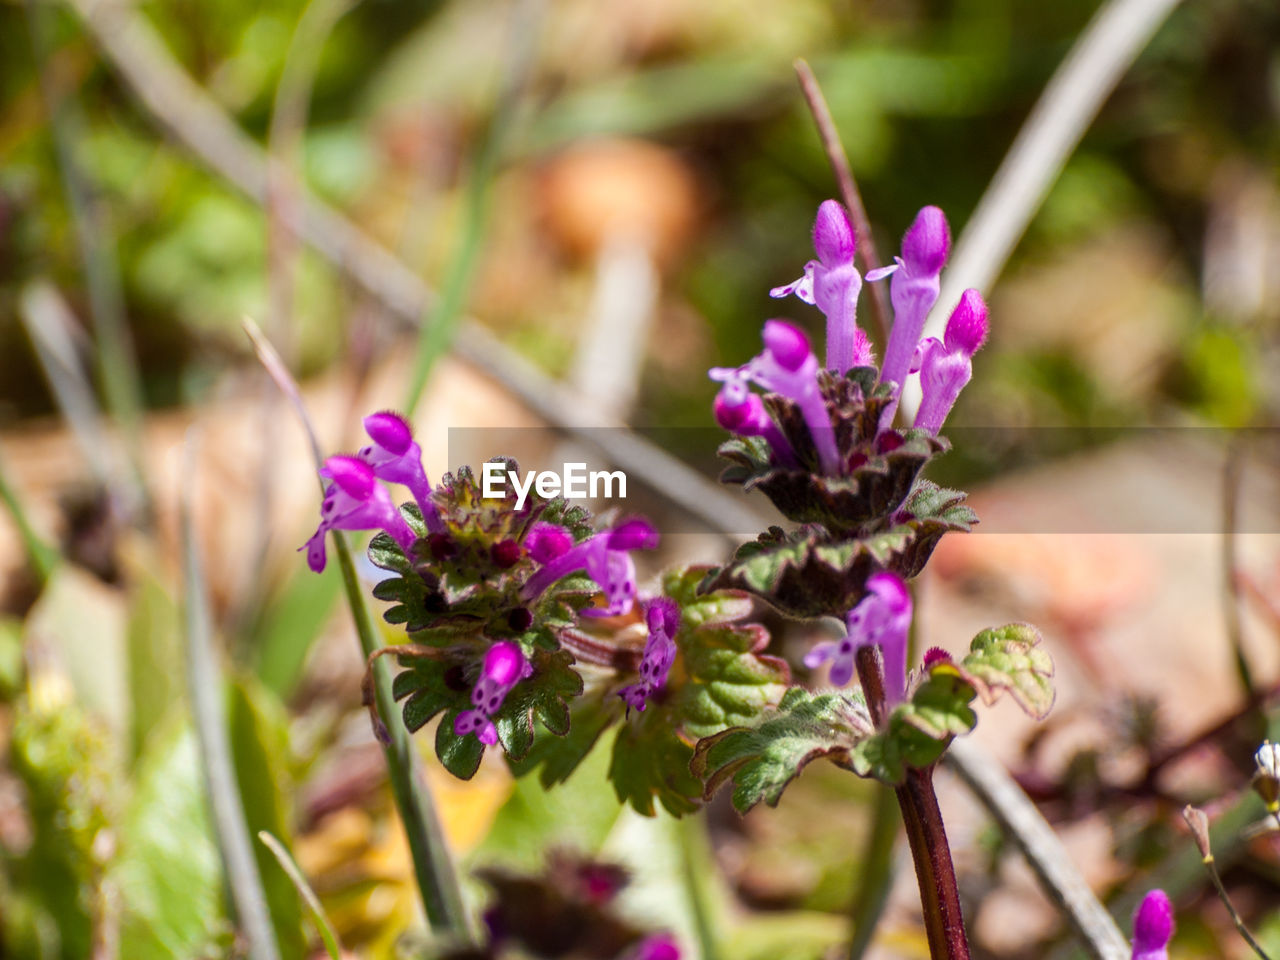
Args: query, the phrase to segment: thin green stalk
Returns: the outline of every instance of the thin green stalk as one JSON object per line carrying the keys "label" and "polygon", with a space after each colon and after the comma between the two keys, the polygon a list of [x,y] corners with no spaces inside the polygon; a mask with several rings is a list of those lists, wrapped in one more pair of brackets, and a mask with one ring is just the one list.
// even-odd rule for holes
{"label": "thin green stalk", "polygon": [[56,567],[59,560],[58,551],[46,543],[36,532],[30,523],[22,503],[16,492],[9,483],[5,473],[3,459],[0,457],[0,497],[9,511],[17,529],[32,569],[35,573],[41,585],[45,583]]}
{"label": "thin green stalk", "polygon": [[494,176],[505,149],[507,139],[534,64],[534,53],[543,0],[521,0],[517,7],[511,33],[511,51],[506,60],[508,67],[494,113],[478,149],[468,180],[461,236],[454,261],[447,275],[439,298],[422,328],[404,407],[409,415],[416,408],[435,362],[450,348],[466,306],[486,231]]}
{"label": "thin green stalk", "polygon": [[1262,960],[1272,960],[1252,934],[1234,906],[1216,868],[1212,852],[1202,858],[1202,862],[1211,880],[1219,898],[1226,909],[1234,925],[1241,936],[1258,957]]}
{"label": "thin green stalk", "polygon": [[860,960],[870,945],[893,883],[893,853],[900,830],[900,815],[894,792],[884,785],[875,783],[870,830],[861,856],[858,882],[851,913],[853,931],[849,952],[850,960]]}
{"label": "thin green stalk", "polygon": [[704,878],[708,859],[711,855],[706,816],[702,815],[685,817],[678,821],[678,828],[682,836],[680,846],[683,880],[702,960],[716,960],[719,951]]}
{"label": "thin green stalk", "polygon": [[[249,834],[238,782],[234,770],[223,703],[222,673],[213,649],[212,626],[208,604],[207,587],[195,542],[190,511],[190,487],[184,487],[179,516],[184,576],[185,635],[187,650],[187,671],[191,702],[218,844],[226,873],[228,890],[251,960],[279,960],[279,952]],[[189,468],[193,462],[194,439],[188,438],[185,459]]]}
{"label": "thin green stalk", "polygon": [[273,855],[293,884],[299,895],[311,912],[315,925],[327,952],[332,960],[342,960],[342,948],[318,898],[292,856],[283,843],[267,831],[259,831],[258,838]]}
{"label": "thin green stalk", "polygon": [[[428,920],[435,929],[450,932],[461,941],[470,942],[471,935],[461,890],[428,786],[423,779],[408,731],[402,723],[388,723],[389,743],[383,744],[392,791],[405,829],[416,876]],[[317,469],[322,465],[322,455],[317,437],[296,383],[273,347],[253,322],[246,319],[243,324],[261,363],[295,409],[308,439]],[[332,534],[343,583],[361,647],[366,659],[381,646],[375,625],[366,606],[345,535],[335,530]],[[382,718],[393,719],[398,709],[391,692],[390,665],[382,657],[372,666],[377,709]]]}

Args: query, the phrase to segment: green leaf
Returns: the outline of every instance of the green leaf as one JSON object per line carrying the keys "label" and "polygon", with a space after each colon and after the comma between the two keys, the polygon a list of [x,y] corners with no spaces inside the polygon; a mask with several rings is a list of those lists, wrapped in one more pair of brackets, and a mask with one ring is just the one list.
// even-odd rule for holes
{"label": "green leaf", "polygon": [[545,789],[563,783],[574,773],[589,754],[605,730],[622,716],[623,704],[618,697],[596,697],[576,702],[571,711],[570,726],[567,734],[560,736],[544,731],[538,733],[530,750],[518,761],[508,756],[508,763],[515,777],[523,777],[535,770],[539,770],[539,781]]}
{"label": "green leaf", "polygon": [[799,687],[790,688],[775,711],[770,711],[756,726],[727,729],[698,741],[691,769],[705,784],[704,797],[709,798],[730,780],[733,784],[733,805],[743,814],[761,801],[775,807],[787,785],[811,762],[824,756],[847,767],[851,752],[873,732],[869,714],[859,692],[829,692],[816,694]]}
{"label": "green leaf", "polygon": [[620,798],[644,815],[653,815],[655,799],[675,816],[695,811],[702,794],[700,779],[690,773],[694,742],[729,727],[754,723],[763,711],[777,703],[785,693],[791,674],[785,661],[762,653],[770,637],[760,624],[739,622],[752,611],[749,599],[740,593],[726,592],[699,595],[698,590],[706,569],[695,567],[667,572],[663,584],[664,593],[681,605],[681,627],[675,638],[678,654],[664,689],[650,699],[646,709],[626,718],[615,742],[610,777]]}
{"label": "green leaf", "polygon": [[138,960],[164,960],[217,954],[212,945],[224,922],[221,868],[206,809],[205,791],[196,739],[189,725],[175,729],[171,726],[150,738],[137,772],[136,786],[119,835],[119,855],[112,865],[111,877],[120,892],[122,903],[119,956]]}
{"label": "green leaf", "polygon": [[330,960],[342,960],[342,948],[318,898],[287,848],[275,837],[267,831],[258,831],[258,838],[274,857],[296,890],[300,899],[307,905]]}
{"label": "green leaf", "polygon": [[1008,692],[1022,709],[1035,719],[1043,719],[1051,709],[1055,699],[1055,691],[1052,682],[1054,667],[1051,656],[1040,647],[1041,635],[1034,626],[1024,623],[1013,623],[1001,627],[984,630],[975,637],[971,644],[971,651],[959,664],[965,679],[971,683],[986,705],[995,702],[1002,693]]}

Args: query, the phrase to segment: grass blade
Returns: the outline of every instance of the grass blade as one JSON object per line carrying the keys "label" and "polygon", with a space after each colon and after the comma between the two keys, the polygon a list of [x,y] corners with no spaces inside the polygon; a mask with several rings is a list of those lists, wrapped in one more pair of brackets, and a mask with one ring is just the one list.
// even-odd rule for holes
{"label": "grass blade", "polygon": [[10,484],[4,470],[4,461],[0,456],[0,499],[8,509],[16,527],[31,566],[42,586],[57,566],[59,559],[59,552],[43,540],[31,524],[18,494]]}
{"label": "grass blade", "polygon": [[[191,484],[185,484],[180,503],[181,548],[183,560],[188,679],[195,722],[217,838],[237,919],[244,933],[252,960],[279,960],[278,946],[268,913],[267,902],[248,831],[232,758],[224,709],[222,674],[212,647],[212,627],[206,585],[195,542],[191,516]],[[185,450],[186,476],[194,475],[195,438],[189,434]]]}
{"label": "grass blade", "polygon": [[545,0],[521,0],[516,7],[511,29],[510,50],[505,60],[508,65],[494,113],[476,155],[468,182],[462,231],[455,260],[445,282],[440,299],[431,311],[430,320],[422,325],[416,357],[404,405],[405,411],[412,415],[435,363],[450,348],[462,317],[485,236],[492,182],[505,148],[507,137],[534,66],[534,55],[539,23]]}
{"label": "grass blade", "polygon": [[267,831],[259,831],[258,838],[271,852],[294,885],[300,897],[311,912],[317,929],[331,960],[342,960],[342,949],[335,933],[323,910],[322,905],[290,853],[278,839]]}

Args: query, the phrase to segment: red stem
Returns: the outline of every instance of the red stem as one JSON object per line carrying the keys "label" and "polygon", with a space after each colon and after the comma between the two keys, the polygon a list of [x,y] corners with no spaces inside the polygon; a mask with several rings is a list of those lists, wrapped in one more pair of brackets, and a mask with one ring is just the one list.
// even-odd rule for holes
{"label": "red stem", "polygon": [[[954,868],[940,810],[932,783],[933,767],[908,769],[905,781],[895,791],[902,814],[920,889],[922,908],[932,960],[968,960],[970,955],[964,926]],[[886,718],[886,705],[881,660],[878,648],[865,645],[857,651],[855,663],[871,717],[878,728]]]}

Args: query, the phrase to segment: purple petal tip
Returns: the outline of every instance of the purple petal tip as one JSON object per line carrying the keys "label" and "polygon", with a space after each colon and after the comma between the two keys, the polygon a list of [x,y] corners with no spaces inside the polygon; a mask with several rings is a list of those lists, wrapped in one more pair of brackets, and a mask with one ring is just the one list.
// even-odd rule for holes
{"label": "purple petal tip", "polygon": [[649,521],[643,518],[637,517],[624,520],[608,532],[608,546],[610,550],[623,551],[641,549],[655,549],[659,541],[659,534]]}
{"label": "purple petal tip", "polygon": [[661,633],[670,638],[674,637],[679,630],[681,616],[679,607],[675,600],[668,597],[657,597],[650,601],[646,610],[646,619],[648,627],[651,633]]}
{"label": "purple petal tip", "polygon": [[977,352],[986,340],[989,327],[989,319],[988,308],[977,290],[969,289],[962,294],[959,302],[949,318],[944,337],[948,351],[961,351],[970,356]]}
{"label": "purple petal tip", "polygon": [[483,675],[502,687],[513,685],[522,675],[526,664],[524,654],[518,644],[510,641],[503,641],[494,644],[486,653],[483,666]]}
{"label": "purple petal tip", "polygon": [[564,527],[545,522],[536,522],[525,537],[525,546],[533,560],[541,564],[545,564],[567,553],[573,547],[573,537]]}
{"label": "purple petal tip", "polygon": [[324,463],[324,474],[330,478],[347,494],[353,498],[361,501],[368,500],[373,493],[375,484],[375,474],[371,467],[358,458],[346,455],[330,456]]}
{"label": "purple petal tip", "polygon": [[925,206],[918,214],[915,220],[904,236],[902,248],[903,257],[914,276],[937,275],[942,270],[949,252],[950,238],[949,227],[943,211],[935,206]]}
{"label": "purple petal tip", "polygon": [[1133,942],[1135,956],[1162,950],[1166,947],[1174,932],[1174,914],[1171,901],[1162,889],[1153,889],[1144,898],[1135,912],[1133,920]]}
{"label": "purple petal tip", "polygon": [[813,228],[812,238],[815,251],[825,267],[831,268],[851,263],[856,250],[856,234],[851,224],[844,206],[836,200],[830,199],[823,202],[819,207]]}
{"label": "purple petal tip", "polygon": [[794,372],[799,370],[813,353],[808,338],[800,328],[784,320],[772,319],[765,322],[762,335],[766,348],[780,366],[789,371]]}
{"label": "purple petal tip", "polygon": [[882,571],[870,576],[866,582],[867,589],[877,596],[895,614],[910,611],[912,602],[909,591],[904,581],[896,574],[890,571]]}
{"label": "purple petal tip", "polygon": [[391,411],[382,411],[366,417],[363,422],[367,434],[380,446],[392,454],[400,456],[406,452],[413,441],[412,429],[407,420],[398,414]]}

